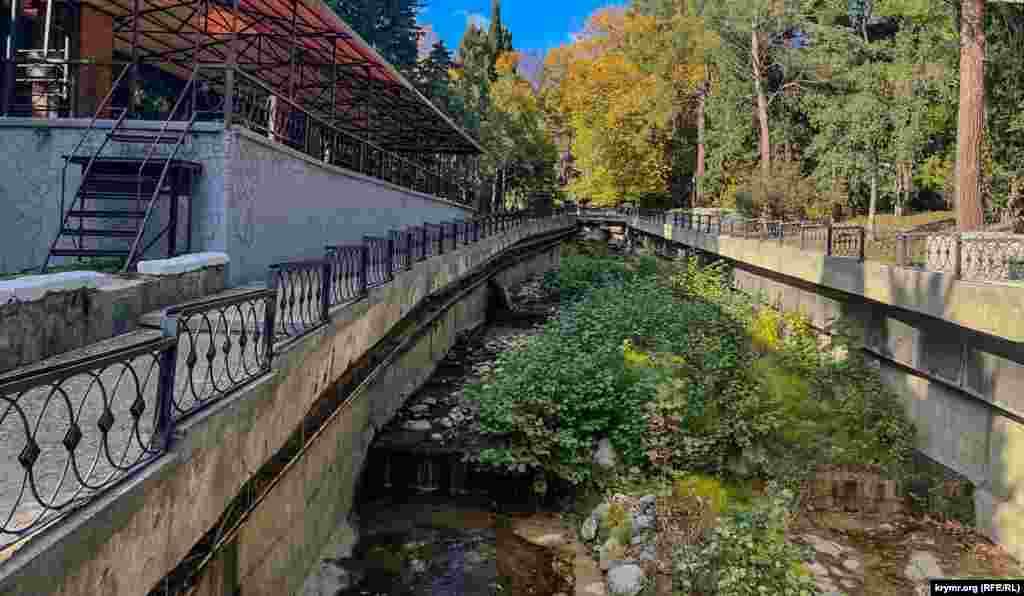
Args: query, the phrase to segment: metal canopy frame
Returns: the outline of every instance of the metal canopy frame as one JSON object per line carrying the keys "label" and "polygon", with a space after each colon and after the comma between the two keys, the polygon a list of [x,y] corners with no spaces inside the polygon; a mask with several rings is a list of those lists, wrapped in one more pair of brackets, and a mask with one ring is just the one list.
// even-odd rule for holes
{"label": "metal canopy frame", "polygon": [[78,0],[81,4],[113,18],[114,50],[129,55],[134,63],[153,65],[186,81],[196,64],[223,65],[225,75],[215,82],[222,94],[231,96],[233,71],[241,71],[265,83],[283,97],[323,117],[329,123],[389,151],[435,160],[442,155],[465,156],[483,154],[483,147],[446,114],[432,103],[343,21],[321,0]]}

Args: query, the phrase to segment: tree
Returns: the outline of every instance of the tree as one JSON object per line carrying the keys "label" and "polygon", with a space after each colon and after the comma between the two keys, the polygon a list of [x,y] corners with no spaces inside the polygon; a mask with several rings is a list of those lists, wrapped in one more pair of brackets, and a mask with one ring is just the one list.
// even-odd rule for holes
{"label": "tree", "polygon": [[958,230],[965,231],[977,229],[984,224],[984,208],[981,192],[981,153],[985,104],[984,66],[985,56],[985,39],[984,18],[985,0],[962,0],[961,11],[960,91],[957,138],[956,181],[956,209]]}
{"label": "tree", "polygon": [[418,62],[413,74],[413,82],[421,92],[439,107],[447,112],[452,113],[451,88],[450,74],[453,64],[450,53],[442,40],[435,42],[429,54]]}
{"label": "tree", "polygon": [[407,71],[416,66],[418,52],[417,45],[419,30],[416,20],[417,13],[424,5],[421,0],[328,0],[328,5],[369,44],[375,48],[386,59],[400,70]]}

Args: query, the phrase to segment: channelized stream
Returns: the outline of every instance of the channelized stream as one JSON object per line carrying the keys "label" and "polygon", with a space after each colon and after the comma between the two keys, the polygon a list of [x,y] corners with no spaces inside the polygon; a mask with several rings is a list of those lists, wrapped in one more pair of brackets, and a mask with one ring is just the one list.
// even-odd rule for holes
{"label": "channelized stream", "polygon": [[[475,422],[476,406],[462,395],[463,385],[488,373],[498,353],[520,345],[554,311],[557,302],[540,291],[540,279],[530,280],[509,294],[517,309],[500,312],[486,326],[461,339],[438,367],[431,379],[408,399],[404,407],[374,441],[361,482],[358,501],[352,518],[360,538],[350,558],[326,561],[337,580],[331,596],[491,596],[501,594],[553,594],[569,590],[551,552],[525,540],[509,529],[514,521],[534,514],[539,504],[531,500],[531,477],[496,473],[463,461],[462,455],[488,445]],[[307,586],[306,596],[326,595],[325,588],[312,592]]]}

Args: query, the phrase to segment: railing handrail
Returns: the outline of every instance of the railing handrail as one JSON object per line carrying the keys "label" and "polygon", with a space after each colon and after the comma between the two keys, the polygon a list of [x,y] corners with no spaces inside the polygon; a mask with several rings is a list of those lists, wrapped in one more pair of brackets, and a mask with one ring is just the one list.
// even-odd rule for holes
{"label": "railing handrail", "polygon": [[[369,140],[336,127],[323,118],[305,108],[296,102],[278,92],[255,77],[241,70],[236,70],[236,75],[249,80],[280,101],[303,113],[321,125],[351,140],[364,144],[369,148],[379,152],[383,155],[387,155],[398,162],[411,166],[414,170],[421,171],[443,180],[445,179],[441,173],[432,171],[417,163],[407,160]],[[458,182],[454,182],[463,192],[466,188]]]}
{"label": "railing handrail", "polygon": [[236,303],[245,302],[256,298],[274,296],[275,294],[273,290],[266,288],[260,288],[240,292],[226,296],[218,296],[196,300],[172,306],[164,311],[164,317],[173,317],[184,316],[212,308],[220,306],[230,305]]}

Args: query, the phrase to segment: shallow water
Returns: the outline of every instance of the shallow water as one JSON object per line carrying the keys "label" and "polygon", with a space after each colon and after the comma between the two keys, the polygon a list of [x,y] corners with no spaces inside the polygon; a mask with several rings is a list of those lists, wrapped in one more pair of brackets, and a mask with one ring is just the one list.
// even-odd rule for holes
{"label": "shallow water", "polygon": [[[362,581],[338,596],[494,596],[500,594],[553,594],[566,583],[554,570],[552,552],[521,539],[509,529],[509,518],[492,512],[469,499],[422,497],[397,501],[386,499],[360,508],[360,525],[366,530],[351,559],[342,565],[362,577]],[[531,514],[511,514],[521,518]]]}

